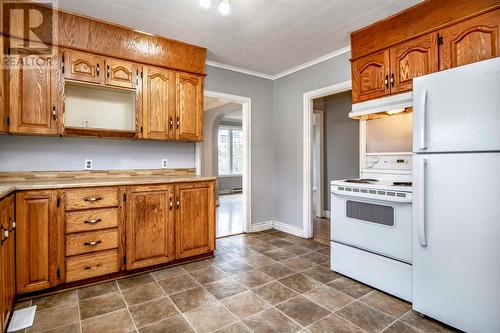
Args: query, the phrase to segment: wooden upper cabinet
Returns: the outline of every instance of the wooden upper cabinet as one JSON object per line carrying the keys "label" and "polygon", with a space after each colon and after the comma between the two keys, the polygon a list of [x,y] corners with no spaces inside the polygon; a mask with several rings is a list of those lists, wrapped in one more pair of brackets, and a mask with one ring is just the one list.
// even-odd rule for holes
{"label": "wooden upper cabinet", "polygon": [[131,187],[127,190],[126,229],[126,243],[127,269],[133,269],[166,263],[174,259],[174,230],[173,226],[174,218],[174,185],[158,185],[154,186],[139,186]]}
{"label": "wooden upper cabinet", "polygon": [[88,53],[70,50],[64,50],[64,75],[66,79],[85,82],[100,84],[104,83],[104,58],[100,56]]}
{"label": "wooden upper cabinet", "polygon": [[192,183],[183,183],[178,185],[176,203],[178,202],[175,227],[176,233],[176,258],[179,259],[204,254],[215,250],[215,182],[194,182]]}
{"label": "wooden upper cabinet", "polygon": [[54,57],[52,66],[45,63],[30,62],[29,65],[12,68],[9,72],[9,86],[10,122],[9,131],[13,133],[40,134],[55,135],[60,132],[59,128],[61,123],[62,112],[60,92],[61,91],[56,59]]}
{"label": "wooden upper cabinet", "polygon": [[113,59],[106,59],[106,77],[105,81],[106,85],[134,89],[137,85],[137,79],[139,74],[137,66],[134,64],[129,62]]}
{"label": "wooden upper cabinet", "polygon": [[390,94],[389,79],[390,71],[389,50],[384,50],[384,51],[358,59],[352,62],[352,95],[353,103],[360,102],[366,100],[385,96]]}
{"label": "wooden upper cabinet", "polygon": [[17,192],[16,197],[16,215],[17,219],[16,236],[16,270],[17,292],[21,294],[41,290],[52,287],[58,284],[58,271],[63,258],[61,247],[61,213],[57,205],[57,191],[37,191]]}
{"label": "wooden upper cabinet", "polygon": [[175,106],[175,72],[164,69],[149,67],[144,67],[143,80],[143,93],[142,97],[143,103],[143,137],[149,139],[174,139],[175,127],[174,128]]}
{"label": "wooden upper cabinet", "polygon": [[197,141],[203,141],[203,78],[200,76],[177,72],[177,103],[176,126],[176,139],[180,140]]}
{"label": "wooden upper cabinet", "polygon": [[445,29],[440,32],[443,40],[443,44],[440,51],[440,70],[451,68],[500,56],[500,9],[462,22]]}
{"label": "wooden upper cabinet", "polygon": [[431,33],[431,34],[420,37],[398,45],[390,49],[390,56],[391,72],[390,77],[391,93],[395,93],[412,90],[412,82],[413,78],[438,71],[438,44],[437,33]]}

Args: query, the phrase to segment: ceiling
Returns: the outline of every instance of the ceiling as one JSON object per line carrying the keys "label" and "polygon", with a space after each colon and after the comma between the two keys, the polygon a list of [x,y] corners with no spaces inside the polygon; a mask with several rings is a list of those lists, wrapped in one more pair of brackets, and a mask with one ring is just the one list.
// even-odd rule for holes
{"label": "ceiling", "polygon": [[90,16],[127,26],[139,30],[206,47],[208,61],[236,67],[267,76],[277,76],[294,68],[348,46],[350,32],[393,14],[421,1],[419,0],[358,0],[354,1],[338,0],[231,0],[231,14],[225,18],[217,12],[217,6],[220,0],[212,0],[212,10],[202,10],[199,5],[199,0],[150,0],[146,1],[128,0],[58,0],[59,7],[65,10]]}

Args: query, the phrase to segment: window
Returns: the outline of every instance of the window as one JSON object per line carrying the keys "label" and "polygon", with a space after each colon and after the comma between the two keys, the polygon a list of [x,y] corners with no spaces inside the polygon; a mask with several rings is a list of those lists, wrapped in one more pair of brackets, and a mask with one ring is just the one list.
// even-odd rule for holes
{"label": "window", "polygon": [[224,126],[219,128],[218,133],[218,171],[219,175],[241,175],[243,171],[243,148],[244,150],[243,142],[242,129],[237,127],[228,127]]}

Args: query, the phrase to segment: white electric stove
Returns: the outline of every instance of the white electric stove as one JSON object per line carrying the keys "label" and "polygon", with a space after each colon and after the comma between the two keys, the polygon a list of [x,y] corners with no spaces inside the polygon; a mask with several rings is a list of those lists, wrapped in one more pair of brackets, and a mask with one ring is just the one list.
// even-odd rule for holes
{"label": "white electric stove", "polygon": [[412,202],[411,155],[388,155],[369,156],[366,161],[367,168],[361,171],[363,178],[331,181],[331,268],[335,271],[411,302],[412,224]]}

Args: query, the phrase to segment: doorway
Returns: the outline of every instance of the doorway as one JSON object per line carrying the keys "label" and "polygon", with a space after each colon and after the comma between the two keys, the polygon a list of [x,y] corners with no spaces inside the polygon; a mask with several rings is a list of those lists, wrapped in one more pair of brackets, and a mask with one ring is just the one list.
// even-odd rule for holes
{"label": "doorway", "polygon": [[249,231],[250,217],[250,118],[250,110],[251,104],[250,99],[244,97],[205,91],[205,115],[204,142],[196,143],[196,168],[199,175],[216,177],[216,200],[217,204],[216,233],[217,238],[243,233]]}

